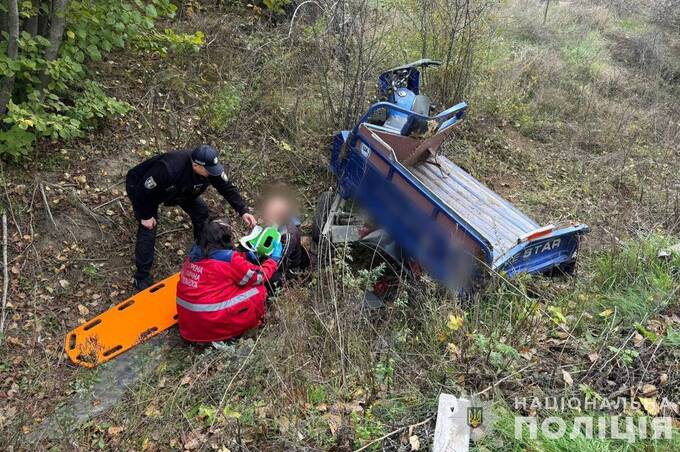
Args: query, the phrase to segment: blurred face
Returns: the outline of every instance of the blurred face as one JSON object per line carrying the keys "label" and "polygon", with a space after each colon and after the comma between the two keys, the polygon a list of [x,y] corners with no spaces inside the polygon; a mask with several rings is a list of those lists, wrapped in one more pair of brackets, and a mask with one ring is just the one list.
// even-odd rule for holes
{"label": "blurred face", "polygon": [[193,170],[195,173],[201,175],[199,176],[207,177],[209,173],[208,172],[205,167],[204,167],[193,162],[192,161],[192,166]]}
{"label": "blurred face", "polygon": [[288,223],[292,215],[292,206],[290,201],[286,197],[279,195],[273,195],[263,201],[262,208],[262,219],[265,225],[275,225],[280,226]]}

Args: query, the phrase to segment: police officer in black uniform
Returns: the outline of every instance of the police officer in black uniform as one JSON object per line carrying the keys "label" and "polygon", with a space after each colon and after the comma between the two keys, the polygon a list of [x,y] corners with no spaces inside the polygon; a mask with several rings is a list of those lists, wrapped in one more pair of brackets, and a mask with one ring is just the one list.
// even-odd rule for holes
{"label": "police officer in black uniform", "polygon": [[153,263],[159,204],[181,207],[191,218],[194,236],[197,241],[200,233],[209,216],[208,206],[200,196],[210,185],[214,186],[229,204],[237,211],[248,227],[256,226],[256,219],[249,211],[237,188],[228,180],[223,167],[218,161],[218,151],[209,145],[201,145],[192,150],[172,151],[149,159],[128,171],[126,179],[126,189],[133,206],[135,217],[138,222],[135,256],[137,270],[134,276],[134,285],[137,290],[142,290],[154,283],[149,273]]}

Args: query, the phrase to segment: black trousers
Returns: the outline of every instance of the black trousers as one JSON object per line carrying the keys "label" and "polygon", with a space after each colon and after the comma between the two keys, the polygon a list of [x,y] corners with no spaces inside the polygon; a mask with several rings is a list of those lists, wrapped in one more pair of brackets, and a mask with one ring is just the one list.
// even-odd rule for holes
{"label": "black trousers", "polygon": [[[134,277],[141,280],[150,276],[150,271],[152,267],[154,259],[155,242],[158,225],[152,229],[148,229],[140,224],[142,219],[135,214],[138,225],[136,240],[135,256],[136,270]],[[193,234],[196,241],[198,241],[202,230],[209,217],[209,209],[203,198],[197,197],[176,204],[181,208],[190,216],[193,228]],[[159,219],[157,213],[154,216],[158,223]]]}

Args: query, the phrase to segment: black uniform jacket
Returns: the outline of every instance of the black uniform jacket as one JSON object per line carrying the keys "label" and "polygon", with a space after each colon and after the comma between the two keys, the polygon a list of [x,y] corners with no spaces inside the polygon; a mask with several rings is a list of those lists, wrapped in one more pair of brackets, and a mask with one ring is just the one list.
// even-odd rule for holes
{"label": "black uniform jacket", "polygon": [[214,186],[230,205],[241,215],[248,212],[246,204],[235,185],[230,182],[224,172],[219,176],[212,176],[204,177],[197,174],[192,170],[191,150],[178,150],[159,155],[145,161],[128,171],[126,179],[127,190],[133,205],[135,215],[141,219],[147,219],[156,215],[159,204],[176,205],[199,196],[207,189],[208,185]]}

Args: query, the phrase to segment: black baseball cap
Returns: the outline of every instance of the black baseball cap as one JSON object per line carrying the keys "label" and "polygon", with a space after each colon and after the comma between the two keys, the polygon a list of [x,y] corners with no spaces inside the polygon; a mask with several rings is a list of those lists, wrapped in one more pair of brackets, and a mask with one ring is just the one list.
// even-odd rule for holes
{"label": "black baseball cap", "polygon": [[191,156],[193,162],[205,168],[211,176],[220,176],[224,171],[224,167],[218,162],[218,152],[214,147],[207,145],[200,145],[193,150]]}

